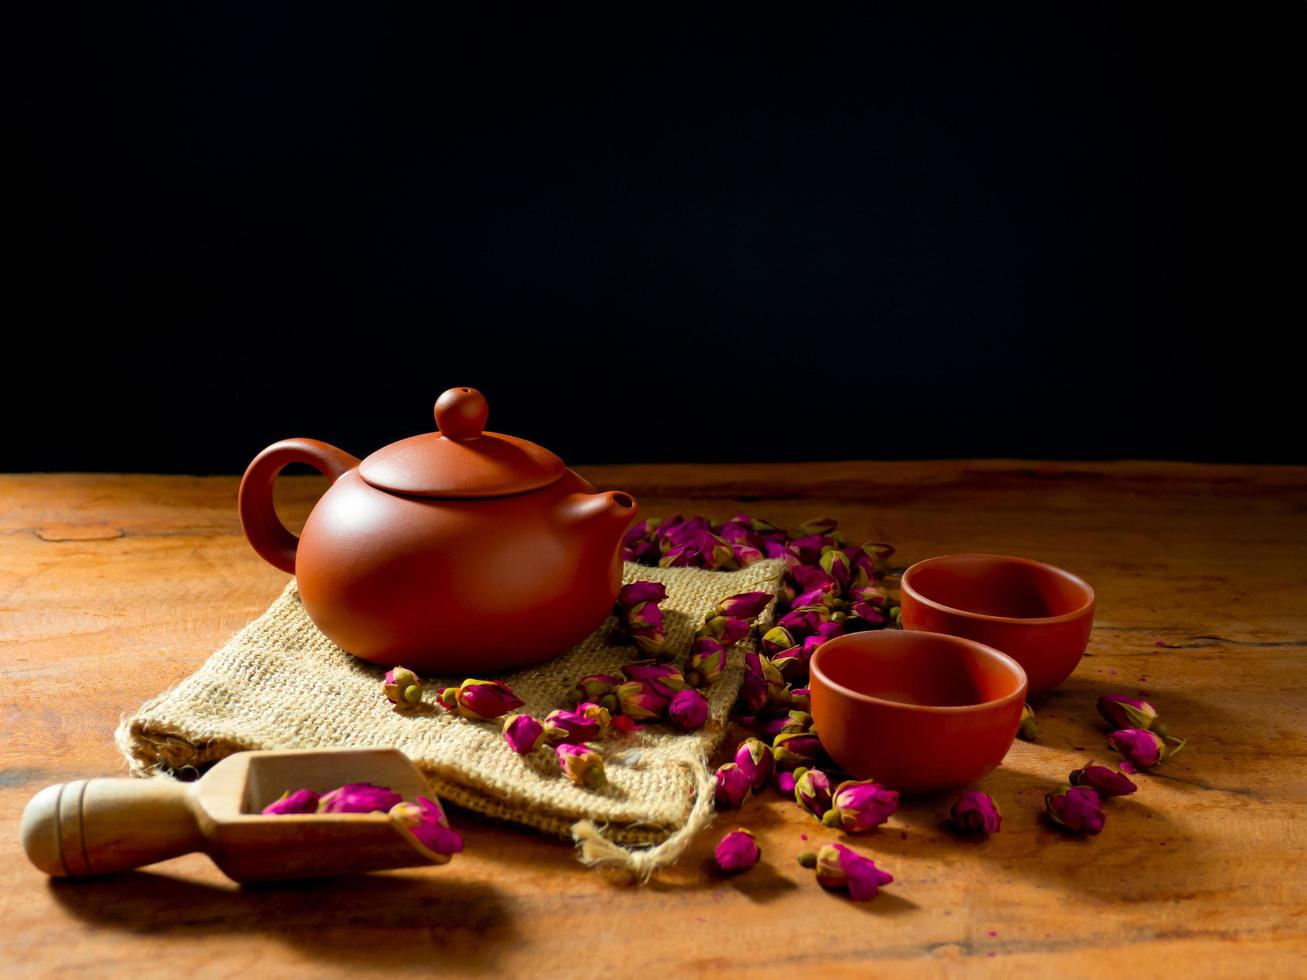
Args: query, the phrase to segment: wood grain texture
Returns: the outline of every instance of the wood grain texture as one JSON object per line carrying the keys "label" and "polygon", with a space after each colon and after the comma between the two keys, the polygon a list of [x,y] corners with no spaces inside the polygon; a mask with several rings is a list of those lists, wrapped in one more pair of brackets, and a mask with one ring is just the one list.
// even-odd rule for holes
{"label": "wood grain texture", "polygon": [[[120,716],[185,674],[274,598],[286,578],[254,556],[238,531],[235,478],[44,474],[0,476],[0,702],[5,717],[0,766],[0,972],[18,975],[277,976],[340,975],[371,968],[570,977],[690,974],[863,976],[892,969],[910,976],[949,976],[965,965],[981,975],[1266,977],[1307,973],[1307,469],[1161,464],[951,462],[596,467],[582,471],[598,485],[634,491],[645,514],[753,512],[784,524],[828,513],[855,538],[894,542],[901,562],[954,551],[1024,554],[1072,569],[1095,585],[1100,608],[1088,656],[1067,684],[1038,703],[1043,743],[1014,745],[1003,766],[983,782],[1005,812],[1003,832],[983,844],[955,840],[938,826],[949,796],[912,801],[882,830],[852,840],[897,879],[867,906],[824,893],[794,861],[799,850],[838,836],[770,793],[720,820],[681,863],[642,889],[578,866],[568,845],[452,812],[468,848],[448,866],[308,884],[238,888],[198,854],[105,882],[51,882],[28,865],[18,844],[18,818],[27,799],[45,784],[125,771],[110,738]],[[1105,691],[1148,692],[1189,747],[1131,798],[1110,803],[1107,827],[1097,839],[1069,840],[1039,823],[1043,795],[1088,758],[1110,759],[1092,700]],[[719,834],[738,825],[758,833],[764,862],[747,875],[724,881],[706,865]],[[278,504],[291,527],[303,519],[324,482],[307,476],[280,481]]]}

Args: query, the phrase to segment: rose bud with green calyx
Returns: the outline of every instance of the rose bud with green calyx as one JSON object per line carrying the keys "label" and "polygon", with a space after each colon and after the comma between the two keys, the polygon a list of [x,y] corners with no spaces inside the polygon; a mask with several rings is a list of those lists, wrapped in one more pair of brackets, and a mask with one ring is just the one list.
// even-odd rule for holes
{"label": "rose bud with green calyx", "polygon": [[830,808],[825,812],[822,818],[824,824],[851,834],[865,832],[883,824],[899,807],[899,793],[870,780],[862,781],[847,781],[840,783],[832,795]]}
{"label": "rose bud with green calyx", "polygon": [[577,744],[598,739],[606,734],[611,719],[607,710],[591,702],[585,702],[575,710],[558,709],[549,713],[543,723],[546,737],[551,743],[569,742]]}
{"label": "rose bud with green calyx", "polygon": [[450,828],[447,818],[440,804],[424,796],[418,796],[416,803],[400,802],[389,810],[390,819],[417,844],[422,852],[433,862],[442,864],[448,862],[453,854],[463,851],[463,842],[461,836]]}
{"label": "rose bud with green calyx", "polygon": [[661,602],[667,598],[666,586],[662,583],[644,580],[630,583],[621,587],[617,599],[617,607],[621,612],[626,612],[639,605]]}
{"label": "rose bud with green calyx", "polygon": [[702,729],[707,722],[709,715],[709,706],[706,698],[698,690],[686,689],[674,695],[668,705],[667,714],[669,720],[677,727],[686,732]]}
{"label": "rose bud with green calyx", "polygon": [[1097,709],[1102,717],[1116,730],[1127,729],[1154,730],[1158,716],[1156,709],[1147,701],[1118,694],[1106,694],[1097,698]]}
{"label": "rose bud with green calyx", "polygon": [[1037,742],[1040,734],[1033,710],[1029,704],[1023,704],[1022,712],[1017,733],[1017,737],[1023,740],[1031,742]]}
{"label": "rose bud with green calyx", "polygon": [[763,591],[753,591],[734,595],[722,601],[714,611],[714,615],[747,620],[751,620],[764,610],[773,597],[770,593]]}
{"label": "rose bud with green calyx", "polygon": [[679,668],[671,664],[648,662],[637,662],[625,665],[620,668],[628,681],[637,681],[645,684],[660,696],[669,699],[678,692],[685,690],[689,687]]}
{"label": "rose bud with green calyx", "polygon": [[821,770],[801,768],[795,770],[795,785],[794,794],[796,802],[805,810],[818,819],[822,819],[829,809],[832,801],[832,784],[827,774]]}
{"label": "rose bud with green calyx", "polygon": [[688,665],[684,676],[686,681],[693,686],[700,688],[709,686],[719,680],[725,668],[727,660],[727,650],[719,641],[710,636],[698,636],[692,643]]}
{"label": "rose bud with green calyx", "polygon": [[726,763],[718,768],[715,774],[714,802],[717,810],[738,809],[751,793],[752,784],[749,776],[736,763]]}
{"label": "rose bud with green calyx", "polygon": [[713,617],[707,621],[697,635],[710,637],[726,648],[732,647],[747,635],[751,627],[747,621],[742,619],[723,617]]}
{"label": "rose bud with green calyx", "polygon": [[794,638],[786,629],[780,626],[774,626],[763,634],[761,641],[764,653],[770,655],[790,648],[796,645]]}
{"label": "rose bud with green calyx", "polygon": [[801,766],[812,766],[819,758],[821,751],[821,745],[817,736],[809,731],[777,735],[772,748],[776,767],[782,770],[793,770]]}
{"label": "rose bud with green calyx", "polygon": [[846,889],[852,901],[868,901],[876,897],[881,886],[892,883],[893,876],[877,868],[872,860],[841,844],[828,844],[822,846],[817,854],[816,875],[818,882],[824,887],[834,889]]}
{"label": "rose bud with green calyx", "polygon": [[749,737],[740,742],[735,752],[734,759],[735,763],[749,778],[754,791],[759,791],[766,785],[772,774],[774,765],[772,748],[757,738]]}
{"label": "rose bud with green calyx", "polygon": [[582,678],[568,695],[573,704],[585,702],[599,703],[610,711],[615,710],[617,703],[616,698],[612,696],[614,689],[623,682],[622,678],[604,674],[592,674]]}
{"label": "rose bud with green calyx", "polygon": [[545,727],[535,718],[527,714],[512,714],[506,719],[503,729],[505,739],[513,751],[518,754],[526,754],[534,750],[545,739]]}
{"label": "rose bud with green calyx", "polygon": [[1172,745],[1152,731],[1140,729],[1126,729],[1111,733],[1108,737],[1109,745],[1137,769],[1150,769],[1168,760],[1184,747],[1184,740]]}
{"label": "rose bud with green calyx", "polygon": [[618,686],[615,692],[619,702],[621,713],[635,721],[657,720],[664,714],[671,699],[656,692],[651,685],[641,681],[631,681]]}
{"label": "rose bud with green calyx", "polygon": [[1101,799],[1092,788],[1083,787],[1063,787],[1060,791],[1046,795],[1046,811],[1049,818],[1056,826],[1068,832],[1083,835],[1096,835],[1102,830],[1105,820]]}
{"label": "rose bud with green calyx", "polygon": [[718,844],[714,852],[716,863],[721,870],[728,873],[740,873],[748,870],[756,864],[760,857],[760,850],[753,835],[747,830],[739,829],[725,835]]}
{"label": "rose bud with green calyx", "polygon": [[1072,786],[1087,786],[1093,789],[1104,799],[1131,794],[1137,791],[1137,785],[1123,773],[1108,767],[1090,764],[1069,774],[1069,781]]}
{"label": "rose bud with green calyx", "polygon": [[318,813],[349,813],[386,812],[403,799],[401,795],[387,788],[364,782],[344,785],[322,796],[318,806]]}
{"label": "rose bud with green calyx", "polygon": [[570,743],[561,743],[555,747],[557,759],[563,772],[574,784],[592,789],[598,789],[608,784],[602,757],[589,746]]}
{"label": "rose bud with green calyx", "polygon": [[263,808],[261,814],[266,815],[312,814],[318,812],[319,800],[319,795],[311,790],[304,788],[295,791],[283,793],[280,798]]}
{"label": "rose bud with green calyx", "polygon": [[459,687],[457,693],[457,704],[460,715],[470,720],[487,721],[492,720],[523,706],[523,702],[517,697],[508,686],[499,681],[489,681],[473,679],[467,679]]}
{"label": "rose bud with green calyx", "polygon": [[978,791],[969,791],[962,794],[953,804],[950,815],[951,824],[960,832],[975,837],[987,837],[999,831],[1001,824],[1001,813],[991,795]]}
{"label": "rose bud with green calyx", "polygon": [[398,710],[404,710],[421,702],[422,688],[422,681],[415,672],[398,665],[387,672],[383,680],[383,690],[386,696]]}

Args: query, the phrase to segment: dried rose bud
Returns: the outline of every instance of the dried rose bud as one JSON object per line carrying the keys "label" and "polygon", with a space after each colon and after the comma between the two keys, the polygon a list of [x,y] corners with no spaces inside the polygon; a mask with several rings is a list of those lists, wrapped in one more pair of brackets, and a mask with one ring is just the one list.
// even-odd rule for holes
{"label": "dried rose bud", "polygon": [[763,652],[769,655],[788,649],[796,645],[793,636],[786,630],[778,625],[764,632],[761,641]]}
{"label": "dried rose bud", "polygon": [[385,787],[364,782],[344,785],[322,796],[319,802],[318,813],[360,813],[380,811],[387,812],[397,803],[402,802],[402,796]]}
{"label": "dried rose bud", "polygon": [[839,550],[832,550],[824,553],[821,557],[819,565],[825,571],[835,580],[839,587],[839,591],[843,593],[851,583],[853,572],[852,563],[848,554]]}
{"label": "dried rose bud", "polygon": [[467,679],[457,689],[457,708],[462,717],[472,720],[486,721],[492,720],[523,706],[523,703],[504,682]]}
{"label": "dried rose bud", "polygon": [[779,794],[783,797],[788,797],[794,794],[796,779],[793,771],[785,771],[777,769],[773,771],[773,779],[774,787]]}
{"label": "dried rose bud", "polygon": [[817,736],[809,732],[780,734],[776,738],[772,747],[776,766],[782,770],[792,770],[802,766],[812,766],[821,755],[821,745]]}
{"label": "dried rose bud", "polygon": [[652,686],[641,681],[631,681],[620,685],[614,692],[619,701],[621,713],[636,721],[656,720],[664,715],[670,700],[654,690]]}
{"label": "dried rose bud", "polygon": [[801,768],[795,770],[795,800],[801,807],[818,819],[822,819],[830,808],[832,799],[832,784],[827,774],[821,770]]}
{"label": "dried rose bud", "polygon": [[759,739],[750,737],[743,740],[737,747],[734,757],[735,763],[750,779],[753,791],[759,791],[766,785],[772,774],[774,766],[772,748]]}
{"label": "dried rose bud", "polygon": [[810,692],[807,687],[790,690],[789,703],[796,709],[810,711],[811,706],[810,699]]}
{"label": "dried rose bud", "polygon": [[830,619],[830,609],[824,605],[805,604],[796,606],[778,620],[776,629],[769,631],[769,635],[777,630],[782,630],[791,637],[813,634],[819,626]]}
{"label": "dried rose bud", "polygon": [[1108,737],[1109,745],[1137,769],[1150,769],[1168,760],[1183,748],[1185,742],[1181,739],[1174,744],[1170,744],[1154,732],[1140,729],[1126,729],[1111,733]]}
{"label": "dried rose bud", "polygon": [[991,795],[978,791],[969,791],[962,794],[952,806],[950,817],[955,828],[963,833],[978,837],[987,837],[999,831],[1001,824],[1001,813]]}
{"label": "dried rose bud", "polygon": [[602,757],[589,746],[581,744],[561,743],[555,747],[556,756],[563,772],[574,784],[592,789],[598,789],[608,784]]}
{"label": "dried rose bud", "polygon": [[1101,799],[1093,789],[1086,787],[1063,787],[1059,792],[1046,794],[1046,811],[1049,818],[1057,827],[1072,833],[1087,835],[1096,835],[1102,830],[1105,818]]}
{"label": "dried rose bud", "polygon": [[862,781],[845,781],[839,784],[832,795],[830,807],[823,816],[823,823],[830,827],[841,829],[846,833],[861,833],[881,825],[899,808],[899,793],[870,780]]}
{"label": "dried rose bud", "polygon": [[1118,694],[1101,695],[1097,700],[1097,708],[1101,716],[1115,729],[1128,729],[1149,730],[1153,728],[1158,716],[1156,709],[1147,701]]}
{"label": "dried rose bud", "polygon": [[507,717],[503,727],[503,734],[511,749],[518,754],[526,754],[532,751],[545,739],[545,728],[537,719],[527,714],[513,714]]}
{"label": "dried rose bud", "polygon": [[816,646],[808,646],[805,640],[805,645],[795,647],[775,655],[772,659],[773,664],[777,669],[785,682],[790,684],[801,683],[807,683],[809,676],[809,665]]}
{"label": "dried rose bud", "polygon": [[856,600],[851,606],[851,612],[859,619],[874,628],[883,627],[889,619],[885,612],[873,605]]}
{"label": "dried rose bud", "polygon": [[450,686],[440,688],[436,691],[436,702],[447,711],[453,712],[458,708],[458,686]]}
{"label": "dried rose bud", "polygon": [[1090,764],[1070,773],[1068,779],[1071,786],[1087,786],[1094,789],[1102,799],[1132,794],[1137,791],[1137,785],[1124,774],[1105,766]]}
{"label": "dried rose bud", "polygon": [[660,582],[642,580],[626,584],[620,589],[617,599],[617,609],[624,611],[629,611],[634,607],[648,603],[659,603],[667,598],[666,586]]}
{"label": "dried rose bud", "polygon": [[838,520],[830,517],[820,517],[807,520],[800,524],[796,536],[814,535],[829,536],[838,529]]}
{"label": "dried rose bud", "polygon": [[606,735],[611,719],[610,713],[604,708],[591,702],[584,702],[574,710],[559,709],[549,713],[544,720],[545,737],[552,743],[566,742],[579,743],[596,740]]}
{"label": "dried rose bud", "polygon": [[734,763],[726,763],[718,768],[715,774],[715,782],[714,801],[717,810],[735,809],[741,806],[751,793],[752,784],[749,775]]}
{"label": "dried rose bud", "polygon": [[311,790],[304,788],[291,792],[286,792],[277,800],[263,808],[261,814],[266,815],[309,814],[318,812],[319,800],[319,795]]}
{"label": "dried rose bud", "polygon": [[638,662],[624,665],[620,669],[629,681],[637,681],[643,683],[661,697],[669,699],[678,692],[686,690],[689,686],[679,669],[675,665],[647,662]]}
{"label": "dried rose bud", "polygon": [[[665,659],[668,655],[665,649],[666,631],[662,621],[662,614],[659,610],[656,616],[651,617],[657,620],[652,625],[630,626],[626,627],[623,633],[624,637],[632,642],[645,656],[661,659]],[[657,607],[651,606],[646,608],[657,610]]]}
{"label": "dried rose bud", "polygon": [[669,720],[682,731],[696,731],[704,727],[709,717],[709,707],[707,699],[698,690],[686,689],[675,694],[668,705],[667,714]]}
{"label": "dried rose bud", "polygon": [[766,703],[785,704],[788,700],[788,685],[770,658],[755,651],[750,651],[745,654],[744,661],[745,665],[746,681],[751,679],[761,682],[766,692]]}
{"label": "dried rose bud", "polygon": [[880,887],[893,882],[893,876],[877,868],[875,862],[840,844],[826,844],[821,847],[817,855],[816,878],[822,886],[835,889],[846,889],[852,901],[869,901],[877,895]]}
{"label": "dried rose bud", "polygon": [[1024,741],[1035,742],[1039,740],[1040,732],[1033,709],[1028,703],[1023,705],[1021,716],[1016,736]]}
{"label": "dried rose bud", "polygon": [[703,628],[697,635],[701,637],[705,636],[714,639],[724,648],[732,647],[747,635],[751,628],[748,620],[728,617],[719,616],[708,619]]}
{"label": "dried rose bud", "polygon": [[447,818],[440,803],[419,795],[416,803],[400,802],[389,809],[389,815],[394,823],[410,836],[428,858],[437,863],[445,863],[456,853],[461,852],[464,846],[461,836],[450,828]]}
{"label": "dried rose bud", "polygon": [[386,696],[398,710],[406,709],[421,702],[422,682],[418,675],[407,668],[397,666],[386,673],[383,680],[383,690]]}
{"label": "dried rose bud", "polygon": [[604,674],[592,674],[582,678],[568,695],[573,704],[588,702],[597,703],[606,708],[611,712],[617,709],[618,703],[613,694],[614,689],[623,682],[622,678]]}
{"label": "dried rose bud", "polygon": [[707,687],[719,680],[723,673],[727,662],[727,650],[719,641],[709,636],[700,636],[694,640],[691,647],[689,659],[684,677],[687,682],[695,687]]}
{"label": "dried rose bud", "polygon": [[721,870],[728,873],[740,873],[748,870],[756,864],[760,857],[760,850],[753,835],[748,830],[740,829],[724,836],[715,849],[715,860]]}
{"label": "dried rose bud", "polygon": [[782,723],[776,731],[774,736],[804,733],[811,731],[813,724],[813,718],[809,712],[797,710],[791,710],[782,718]]}
{"label": "dried rose bud", "polygon": [[763,591],[753,591],[736,594],[724,600],[715,608],[715,614],[719,616],[751,620],[764,610],[773,597],[770,593]]}

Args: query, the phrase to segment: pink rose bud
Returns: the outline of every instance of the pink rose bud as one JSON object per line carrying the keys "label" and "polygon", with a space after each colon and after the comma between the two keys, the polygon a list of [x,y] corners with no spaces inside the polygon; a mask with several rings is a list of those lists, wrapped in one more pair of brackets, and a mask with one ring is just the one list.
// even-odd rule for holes
{"label": "pink rose bud", "polygon": [[670,701],[667,711],[669,720],[683,731],[695,731],[703,728],[709,718],[709,707],[707,699],[698,690],[686,689],[675,694]]}
{"label": "pink rose bud", "polygon": [[719,680],[727,664],[727,651],[725,646],[711,636],[700,636],[693,641],[684,680],[696,687],[707,687]]}
{"label": "pink rose bud", "polygon": [[[750,651],[745,654],[745,684],[742,691],[750,707],[756,712],[769,703],[781,705],[786,704],[789,699],[788,686],[780,672],[769,658],[754,651]],[[763,699],[761,704],[753,704],[759,698]]]}
{"label": "pink rose bud", "polygon": [[665,646],[666,632],[662,619],[662,612],[655,606],[646,606],[646,618],[654,621],[649,625],[627,625],[622,632],[622,636],[631,641],[645,656],[663,659],[666,655]]}
{"label": "pink rose bud", "polygon": [[456,853],[463,851],[463,842],[461,836],[450,828],[447,818],[439,802],[418,795],[416,803],[401,802],[390,808],[389,815],[394,823],[410,836],[428,858],[436,863],[445,863]]}
{"label": "pink rose bud", "polygon": [[555,751],[560,766],[563,772],[574,784],[592,789],[598,789],[608,784],[602,757],[589,746],[564,742],[557,745]]}
{"label": "pink rose bud", "polygon": [[457,693],[457,705],[460,715],[470,720],[487,721],[492,720],[523,706],[523,702],[502,682],[468,679],[459,686]]}
{"label": "pink rose bud", "polygon": [[625,626],[632,630],[643,627],[662,627],[664,623],[663,613],[659,605],[654,602],[642,602],[635,605],[626,610],[624,620]]}
{"label": "pink rose bud", "polygon": [[1111,733],[1108,737],[1109,745],[1126,759],[1136,770],[1148,769],[1168,760],[1184,747],[1185,741],[1164,739],[1154,732],[1140,729],[1127,729]]}
{"label": "pink rose bud", "polygon": [[527,714],[512,714],[506,720],[503,727],[504,738],[516,754],[526,754],[534,750],[545,738],[545,728],[538,720]]}
{"label": "pink rose bud", "polygon": [[591,702],[584,702],[574,710],[559,709],[549,713],[544,720],[543,726],[546,738],[552,743],[564,742],[579,743],[596,740],[606,735],[611,719],[610,713],[604,708]]}
{"label": "pink rose bud", "polygon": [[808,687],[793,689],[790,693],[789,702],[794,708],[799,710],[810,711],[811,706],[810,701],[810,692]]}
{"label": "pink rose bud", "polygon": [[883,610],[864,602],[856,601],[851,606],[851,611],[853,615],[873,628],[883,627],[889,619]]}
{"label": "pink rose bud", "polygon": [[766,635],[770,635],[780,629],[792,638],[796,636],[806,636],[815,632],[819,625],[829,620],[830,614],[829,608],[823,605],[809,605],[796,606],[777,621],[777,626]]}
{"label": "pink rose bud", "polygon": [[261,814],[266,815],[309,814],[318,812],[319,800],[319,795],[311,790],[304,788],[291,792],[286,792],[277,800],[262,809]]}
{"label": "pink rose bud", "polygon": [[753,546],[745,544],[731,543],[731,549],[735,564],[742,568],[750,565],[764,557],[763,552]]}
{"label": "pink rose bud", "polygon": [[780,673],[784,681],[791,684],[800,683],[807,683],[809,676],[809,665],[816,646],[808,646],[805,640],[805,645],[793,647],[774,656],[771,661]]}
{"label": "pink rose bud", "polygon": [[795,800],[801,807],[818,819],[822,819],[830,808],[832,800],[832,784],[827,774],[821,770],[800,768],[795,770]]}
{"label": "pink rose bud", "polygon": [[1130,729],[1151,730],[1158,716],[1156,709],[1149,702],[1119,694],[1109,694],[1098,697],[1097,708],[1101,716],[1115,729]]}
{"label": "pink rose bud", "polygon": [[1086,787],[1065,787],[1060,791],[1046,795],[1046,810],[1049,818],[1058,827],[1072,833],[1084,835],[1096,835],[1102,830],[1105,818],[1101,799],[1093,789]]}
{"label": "pink rose bud", "polygon": [[846,833],[861,833],[882,825],[899,807],[899,793],[868,779],[867,781],[843,781],[835,790],[831,798],[831,805],[822,817],[823,823],[830,827],[841,829]]}
{"label": "pink rose bud", "polygon": [[773,751],[776,766],[782,770],[792,770],[802,766],[812,766],[821,755],[821,745],[817,735],[809,732],[799,733],[785,733],[777,736],[774,742]]}
{"label": "pink rose bud", "polygon": [[386,673],[383,680],[383,690],[386,696],[398,710],[406,709],[421,702],[422,688],[422,681],[415,673],[407,668],[397,666]]}
{"label": "pink rose bud", "polygon": [[1024,703],[1017,733],[1017,737],[1030,742],[1037,742],[1040,734],[1033,710],[1030,705]]}
{"label": "pink rose bud", "polygon": [[748,870],[756,864],[760,857],[760,850],[753,835],[748,830],[741,829],[724,835],[715,850],[715,860],[721,870],[728,873],[740,873]]}
{"label": "pink rose bud", "polygon": [[713,638],[724,648],[732,647],[747,635],[751,628],[747,620],[727,617],[718,616],[708,619],[699,635]]}
{"label": "pink rose bud", "polygon": [[772,748],[757,738],[750,737],[742,741],[737,747],[734,757],[735,764],[749,777],[753,791],[759,791],[766,785],[772,774],[774,766]]}
{"label": "pink rose bud", "polygon": [[344,785],[322,796],[319,802],[319,813],[348,813],[387,812],[396,804],[402,802],[402,796],[387,788],[364,782]]}
{"label": "pink rose bud", "polygon": [[440,688],[436,691],[436,702],[447,711],[453,712],[458,708],[458,686],[450,686]]}
{"label": "pink rose bud", "polygon": [[751,620],[764,610],[773,597],[770,593],[763,591],[755,591],[736,594],[722,601],[715,609],[715,615],[724,617]]}
{"label": "pink rose bud", "polygon": [[794,638],[787,630],[779,626],[775,626],[764,633],[761,640],[764,654],[771,655],[789,649],[796,645]]}
{"label": "pink rose bud", "polygon": [[841,594],[850,585],[852,578],[852,563],[849,556],[845,552],[838,550],[826,551],[822,556],[819,563],[821,568],[829,574],[838,584]]}
{"label": "pink rose bud", "polygon": [[585,702],[597,703],[606,708],[611,712],[617,709],[618,703],[613,694],[614,689],[623,682],[622,678],[604,674],[592,674],[582,678],[568,695],[573,705]]}
{"label": "pink rose bud", "polygon": [[893,876],[877,868],[875,862],[840,844],[825,844],[818,851],[816,865],[816,876],[819,883],[826,888],[847,890],[852,901],[868,901],[876,897],[881,886],[892,883]]}
{"label": "pink rose bud", "polygon": [[671,699],[654,690],[652,686],[641,681],[632,681],[619,685],[614,692],[619,702],[621,713],[635,721],[655,720],[661,718],[665,712]]}
{"label": "pink rose bud", "polygon": [[662,583],[650,581],[637,581],[621,587],[617,600],[618,609],[625,611],[646,603],[659,603],[667,598],[666,586]]}
{"label": "pink rose bud", "polygon": [[990,795],[979,791],[969,791],[962,794],[954,803],[950,813],[951,820],[956,829],[966,834],[978,837],[987,837],[999,831],[1001,824],[1001,814],[996,804]]}
{"label": "pink rose bud", "polygon": [[714,800],[716,809],[723,810],[739,808],[751,793],[752,784],[749,775],[735,763],[726,763],[718,768],[715,774]]}
{"label": "pink rose bud", "polygon": [[776,791],[783,797],[793,796],[796,784],[796,779],[793,771],[785,771],[777,769],[773,773],[773,781]]}
{"label": "pink rose bud", "polygon": [[777,736],[811,732],[813,725],[813,718],[809,712],[798,710],[790,710],[781,720],[781,724],[774,733],[773,740]]}
{"label": "pink rose bud", "polygon": [[647,662],[638,662],[624,665],[620,669],[629,681],[638,681],[643,683],[660,696],[669,699],[678,692],[690,687],[679,669],[675,665]]}
{"label": "pink rose bud", "polygon": [[1091,764],[1070,773],[1069,781],[1072,786],[1087,786],[1095,790],[1102,799],[1132,794],[1137,790],[1137,785],[1123,773],[1105,766]]}

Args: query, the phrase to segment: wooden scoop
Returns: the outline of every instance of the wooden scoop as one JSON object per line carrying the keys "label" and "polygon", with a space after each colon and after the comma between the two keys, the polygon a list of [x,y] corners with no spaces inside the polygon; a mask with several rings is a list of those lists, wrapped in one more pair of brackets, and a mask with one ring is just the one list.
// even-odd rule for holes
{"label": "wooden scoop", "polygon": [[387,787],[412,802],[419,794],[433,798],[424,776],[404,754],[394,749],[257,751],[237,753],[219,762],[197,782],[183,783],[168,779],[97,778],[50,786],[38,793],[27,805],[21,825],[24,848],[33,865],[51,875],[80,877],[122,872],[195,851],[205,851],[225,874],[239,882],[351,874],[434,863],[401,826],[384,813],[323,814],[262,816],[261,809],[287,792],[306,787],[321,794],[348,783],[367,782]]}

